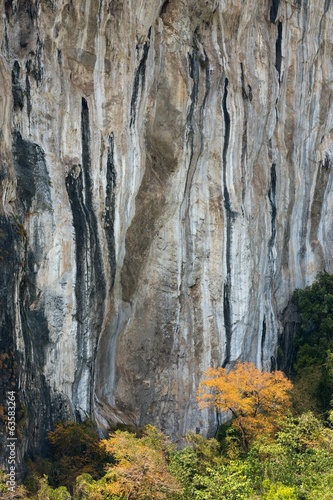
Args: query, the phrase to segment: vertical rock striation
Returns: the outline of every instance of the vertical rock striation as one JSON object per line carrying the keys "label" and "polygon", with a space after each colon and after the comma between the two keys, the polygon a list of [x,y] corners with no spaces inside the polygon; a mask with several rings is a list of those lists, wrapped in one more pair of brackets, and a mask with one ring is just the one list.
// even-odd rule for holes
{"label": "vertical rock striation", "polygon": [[330,1],[170,0],[96,0],[6,0],[1,7],[0,110],[1,202],[0,206],[1,328],[1,352],[10,352],[18,367],[17,374],[9,364],[6,382],[16,382],[22,408],[26,407],[26,436],[22,450],[41,446],[47,430],[60,418],[83,418],[92,412],[102,431],[115,422],[143,424],[151,421],[176,439],[189,430],[213,431],[214,417],[198,410],[194,397],[203,371],[209,366],[230,366],[237,360],[250,360],[267,370],[276,365],[278,339],[283,333],[284,313],[293,289],[309,284],[320,269],[332,272],[333,206],[332,175],[333,153],[332,75],[333,47],[333,7]]}

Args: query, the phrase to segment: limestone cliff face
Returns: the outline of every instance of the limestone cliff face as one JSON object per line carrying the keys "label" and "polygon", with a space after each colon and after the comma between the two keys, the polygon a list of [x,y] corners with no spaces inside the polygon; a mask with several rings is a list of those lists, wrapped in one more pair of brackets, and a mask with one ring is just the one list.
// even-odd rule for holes
{"label": "limestone cliff face", "polygon": [[60,418],[83,418],[92,412],[102,431],[112,422],[153,423],[175,438],[190,430],[207,431],[214,421],[196,407],[195,391],[207,366],[229,365],[245,358],[268,370],[275,365],[278,341],[283,332],[282,314],[294,289],[311,282],[318,270],[333,271],[333,201],[332,178],[333,152],[333,6],[329,0],[165,0],[6,0],[1,7],[0,112],[1,196],[1,229],[0,238],[2,350],[13,352],[18,366],[16,381],[29,433],[25,447],[40,444],[47,429]]}

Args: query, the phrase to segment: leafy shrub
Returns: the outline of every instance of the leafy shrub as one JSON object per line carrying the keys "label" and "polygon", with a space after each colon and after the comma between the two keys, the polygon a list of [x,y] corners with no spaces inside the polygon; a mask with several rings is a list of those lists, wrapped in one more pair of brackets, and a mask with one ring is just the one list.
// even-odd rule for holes
{"label": "leafy shrub", "polygon": [[313,284],[302,290],[296,290],[293,295],[293,302],[298,306],[301,322],[294,343],[293,368],[293,376],[295,380],[296,395],[296,406],[301,413],[308,409],[322,413],[327,417],[330,410],[333,393],[333,275],[326,273],[319,273]]}

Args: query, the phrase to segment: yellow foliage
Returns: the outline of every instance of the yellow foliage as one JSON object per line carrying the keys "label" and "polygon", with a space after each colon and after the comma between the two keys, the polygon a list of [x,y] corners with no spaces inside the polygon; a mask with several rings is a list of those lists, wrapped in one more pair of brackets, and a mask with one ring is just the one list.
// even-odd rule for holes
{"label": "yellow foliage", "polygon": [[199,386],[197,399],[201,408],[213,407],[223,412],[230,411],[233,417],[233,424],[241,434],[244,447],[259,434],[271,435],[275,432],[277,418],[286,415],[291,403],[289,392],[292,388],[292,384],[281,371],[276,371],[271,373],[260,371],[253,363],[237,363],[233,370],[229,372],[224,368],[213,369],[209,368],[205,373],[205,378]]}
{"label": "yellow foliage", "polygon": [[128,432],[116,431],[109,439],[104,441],[106,451],[114,457],[116,464],[110,468],[105,477],[105,494],[123,496],[128,499],[161,499],[166,498],[168,494],[179,491],[177,480],[169,473],[166,452],[167,444],[163,435],[158,433],[152,426],[147,426],[144,436],[140,439]]}

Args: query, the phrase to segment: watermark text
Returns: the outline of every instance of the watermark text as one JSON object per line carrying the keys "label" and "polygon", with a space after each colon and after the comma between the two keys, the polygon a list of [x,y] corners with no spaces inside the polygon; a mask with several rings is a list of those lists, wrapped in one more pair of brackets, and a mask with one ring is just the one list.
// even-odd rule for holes
{"label": "watermark text", "polygon": [[17,437],[16,432],[16,395],[15,391],[7,391],[6,396],[7,422],[7,437],[6,441],[7,459],[7,476],[6,485],[8,490],[15,493],[16,487],[16,477],[17,473],[16,468],[17,465],[16,448]]}

